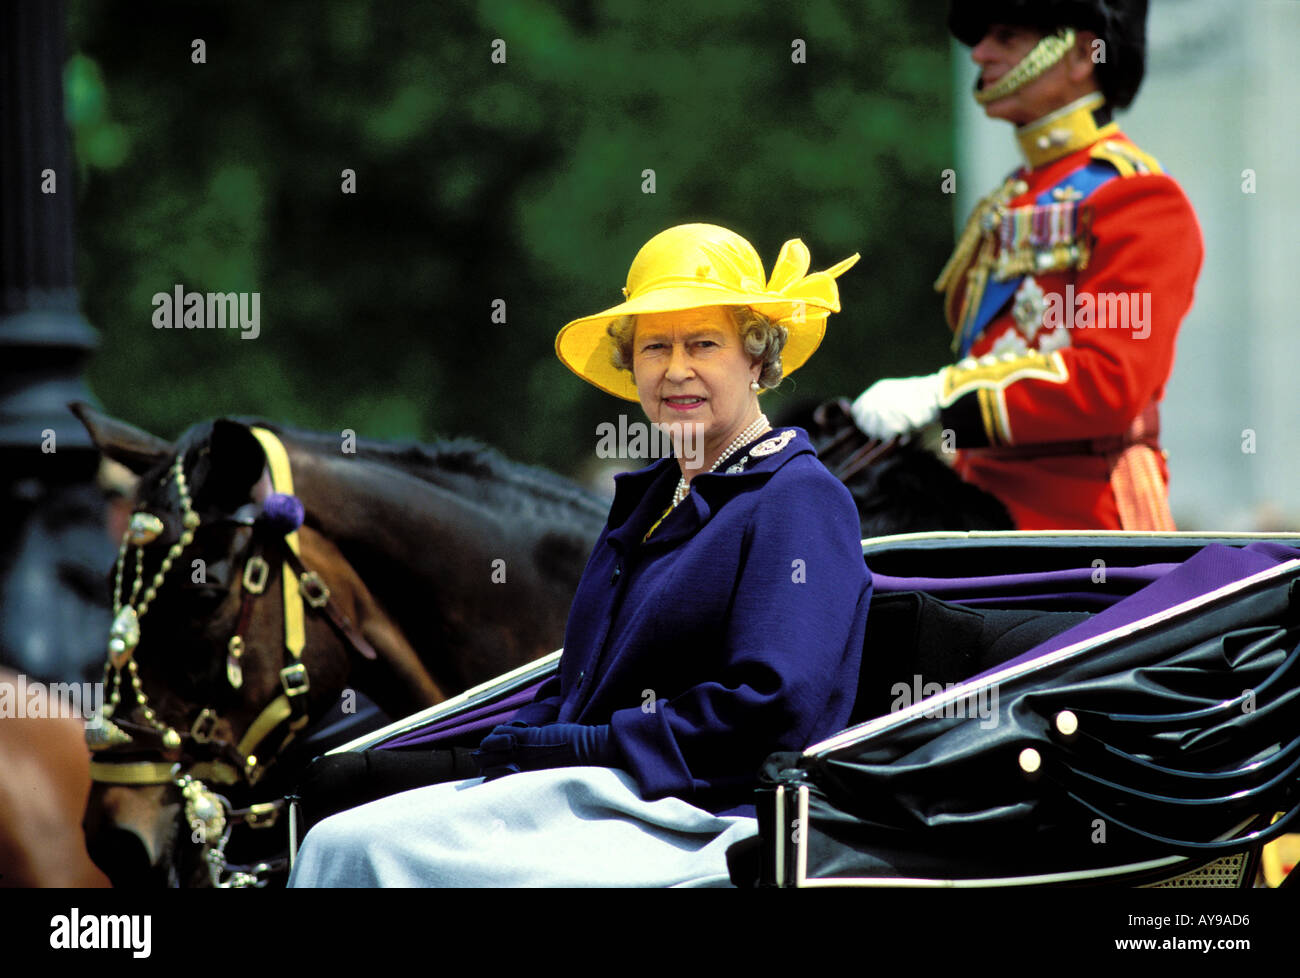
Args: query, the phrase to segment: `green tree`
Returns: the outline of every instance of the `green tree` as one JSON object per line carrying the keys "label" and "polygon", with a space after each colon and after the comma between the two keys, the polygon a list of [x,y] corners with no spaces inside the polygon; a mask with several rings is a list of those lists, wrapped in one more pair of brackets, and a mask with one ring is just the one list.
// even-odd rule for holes
{"label": "green tree", "polygon": [[[472,434],[519,458],[571,472],[592,457],[597,423],[628,408],[575,379],[553,356],[553,336],[566,321],[617,303],[631,256],[656,231],[687,220],[723,223],[751,239],[769,266],[786,237],[803,237],[820,269],[857,250],[864,260],[840,280],[845,312],[833,318],[822,351],[767,404],[770,413],[791,399],[856,393],[877,377],[933,368],[948,347],[932,281],[951,246],[951,198],[940,193],[940,172],[952,162],[948,40],[938,13],[886,0],[756,5],[742,0],[539,4],[522,0],[396,4],[346,0],[306,3],[107,3],[72,0],[67,93],[80,169],[79,264],[85,310],[105,338],[90,381],[109,410],[166,435],[219,413],[262,414],[301,425],[388,438]],[[262,321],[256,341],[223,331],[154,330],[152,297],[178,284],[192,291],[259,291]],[[656,193],[641,192],[646,169],[655,170]],[[342,193],[345,169],[355,172],[355,193]],[[497,299],[505,301],[506,323],[491,321]],[[205,63],[194,63],[194,40],[204,41]]]}

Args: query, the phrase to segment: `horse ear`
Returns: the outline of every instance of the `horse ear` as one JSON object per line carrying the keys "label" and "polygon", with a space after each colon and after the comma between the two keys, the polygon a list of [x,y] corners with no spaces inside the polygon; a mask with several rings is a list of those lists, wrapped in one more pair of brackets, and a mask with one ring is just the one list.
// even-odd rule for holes
{"label": "horse ear", "polygon": [[125,466],[137,475],[142,474],[172,455],[174,450],[171,444],[127,423],[99,413],[85,402],[69,402],[69,408],[85,426],[93,442],[103,455]]}
{"label": "horse ear", "polygon": [[266,465],[266,456],[263,447],[247,426],[239,422],[226,419],[213,420],[209,439],[208,466],[203,474],[201,492],[216,502],[237,506],[248,499],[254,486],[261,478]]}

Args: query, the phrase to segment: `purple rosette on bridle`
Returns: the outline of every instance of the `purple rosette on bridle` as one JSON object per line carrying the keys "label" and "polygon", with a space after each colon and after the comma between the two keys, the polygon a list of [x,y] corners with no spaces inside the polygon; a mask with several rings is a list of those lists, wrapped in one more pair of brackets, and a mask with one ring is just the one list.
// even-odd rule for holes
{"label": "purple rosette on bridle", "polygon": [[303,523],[305,512],[301,502],[295,495],[273,492],[265,498],[262,507],[261,522],[280,535],[286,535],[294,531]]}

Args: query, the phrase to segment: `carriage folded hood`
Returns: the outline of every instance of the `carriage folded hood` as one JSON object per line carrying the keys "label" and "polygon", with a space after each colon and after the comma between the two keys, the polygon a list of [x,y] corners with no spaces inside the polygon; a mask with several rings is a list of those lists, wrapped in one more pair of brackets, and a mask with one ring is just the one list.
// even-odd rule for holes
{"label": "carriage folded hood", "polygon": [[1258,542],[1240,548],[1211,544],[1183,564],[1172,566],[1170,572],[1142,589],[1077,626],[1060,634],[998,668],[1020,664],[1075,643],[1133,623],[1195,597],[1208,593],[1288,560],[1300,559],[1300,550],[1272,543]]}
{"label": "carriage folded hood", "polygon": [[[800,797],[808,813],[799,853],[810,879],[1068,880],[1076,874],[1210,857],[1244,848],[1250,833],[1280,834],[1299,813],[1296,771],[1300,769],[1300,551],[1263,542],[1243,549],[1211,545],[1137,593],[1007,663],[890,715],[876,718],[795,754],[774,754],[764,766],[764,793]],[[1287,818],[1265,829],[1275,812]]]}

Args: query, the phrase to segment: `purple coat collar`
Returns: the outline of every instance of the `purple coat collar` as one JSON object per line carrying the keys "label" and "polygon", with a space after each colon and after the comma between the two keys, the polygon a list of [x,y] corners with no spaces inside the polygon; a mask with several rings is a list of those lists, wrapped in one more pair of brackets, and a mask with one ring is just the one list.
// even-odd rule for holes
{"label": "purple coat collar", "polygon": [[[792,459],[802,454],[816,454],[804,429],[785,425],[767,432],[734,453],[713,472],[700,474],[692,480],[692,491],[646,543],[647,547],[673,543],[696,532],[724,504],[740,492],[755,488]],[[663,514],[681,474],[676,458],[670,455],[642,469],[615,475],[615,496],[610,512],[608,541],[624,553],[639,543],[651,525]],[[768,453],[753,455],[752,449],[765,449]],[[743,464],[740,471],[727,471]]]}

